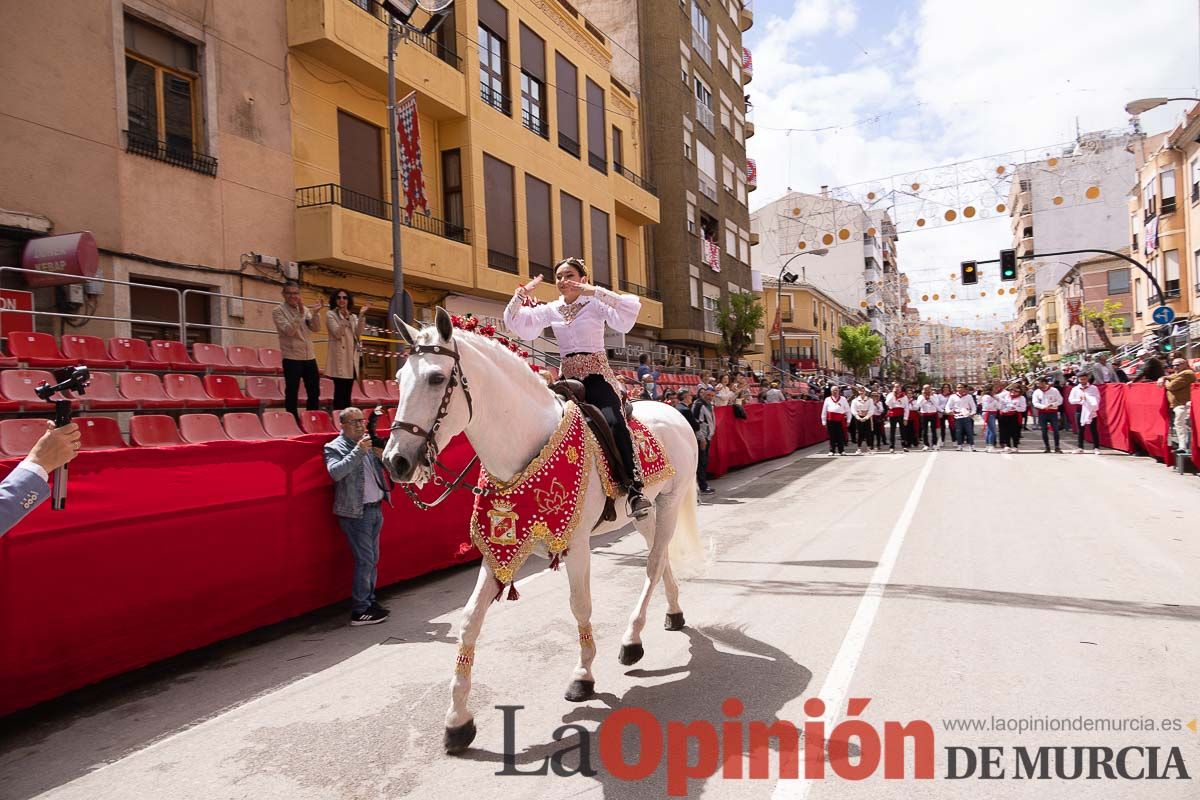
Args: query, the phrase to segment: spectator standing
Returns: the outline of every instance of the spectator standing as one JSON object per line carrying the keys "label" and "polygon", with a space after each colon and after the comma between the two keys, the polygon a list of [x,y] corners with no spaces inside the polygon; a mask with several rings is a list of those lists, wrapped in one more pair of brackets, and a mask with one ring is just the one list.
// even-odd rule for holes
{"label": "spectator standing", "polygon": [[273,310],[273,320],[278,333],[285,385],[285,409],[295,416],[298,411],[298,398],[300,382],[304,382],[307,410],[317,410],[320,406],[320,376],[311,334],[320,331],[320,319],[317,313],[323,303],[319,300],[310,307],[305,307],[302,302],[300,285],[294,281],[287,281],[282,290],[284,303]]}
{"label": "spectator standing", "polygon": [[357,314],[353,313],[353,299],[349,292],[344,290],[335,290],[330,297],[327,315],[327,328],[329,336],[328,356],[325,373],[334,383],[334,395],[333,406],[336,411],[351,406],[353,383],[358,374],[361,351],[361,338],[365,330],[367,306],[360,308]]}
{"label": "spectator standing", "polygon": [[372,438],[362,411],[351,406],[338,414],[343,433],[324,446],[324,458],[328,473],[335,483],[333,511],[348,541],[354,561],[351,595],[352,601],[350,626],[379,624],[387,619],[390,612],[376,601],[377,568],[380,552],[379,543],[383,520],[381,503],[390,500],[386,474],[379,454],[372,448]]}
{"label": "spectator standing", "polygon": [[81,445],[81,436],[77,423],[71,423],[57,430],[52,422],[46,421],[46,430],[27,455],[0,483],[0,536],[2,536],[50,496],[49,476],[59,467],[71,461],[77,454]]}
{"label": "spectator standing", "polygon": [[1045,377],[1038,379],[1038,388],[1033,391],[1032,404],[1038,416],[1038,421],[1042,434],[1045,454],[1051,452],[1049,430],[1053,428],[1054,438],[1054,453],[1062,453],[1060,445],[1060,429],[1061,423],[1060,410],[1064,401],[1059,390],[1050,385],[1049,380]]}
{"label": "spectator standing", "polygon": [[705,495],[713,494],[714,490],[709,487],[707,480],[707,469],[709,450],[715,431],[716,423],[713,409],[714,391],[710,388],[701,390],[691,409],[693,419],[696,423],[696,435],[698,447],[697,481],[700,494]]}
{"label": "spectator standing", "polygon": [[1079,407],[1078,418],[1078,446],[1077,453],[1084,453],[1084,428],[1090,425],[1091,430],[1094,454],[1099,454],[1099,439],[1098,416],[1102,400],[1099,388],[1093,385],[1091,373],[1087,371],[1081,371],[1078,377],[1078,384],[1072,388],[1069,398],[1071,403]]}
{"label": "spectator standing", "polygon": [[780,389],[780,385],[778,381],[773,381],[770,388],[766,392],[761,402],[768,403],[777,403],[784,402],[786,398],[784,394]]}
{"label": "spectator standing", "polygon": [[1178,453],[1185,454],[1190,452],[1190,436],[1191,388],[1196,380],[1196,375],[1184,358],[1176,357],[1172,363],[1174,373],[1159,380],[1166,390],[1168,403],[1172,413]]}
{"label": "spectator standing", "polygon": [[647,399],[657,399],[656,379],[655,374],[649,363],[649,356],[644,353],[639,356],[639,364],[636,370],[636,377],[641,385]]}
{"label": "spectator standing", "polygon": [[956,445],[956,450],[962,451],[965,445],[969,445],[972,452],[977,452],[974,443],[974,418],[977,408],[975,401],[972,395],[968,393],[968,387],[961,383],[956,386],[956,392],[946,401],[946,413],[954,419],[952,423],[955,429],[954,441]]}
{"label": "spectator standing", "polygon": [[690,390],[682,387],[668,402],[681,413],[688,422],[694,433],[698,432],[699,426],[692,413],[692,401]]}
{"label": "spectator standing", "polygon": [[1090,371],[1096,385],[1102,385],[1108,383],[1115,383],[1119,382],[1119,377],[1115,369],[1108,364],[1108,359],[1107,354],[1102,353],[1095,355],[1095,360],[1091,367]]}
{"label": "spectator standing", "polygon": [[726,406],[732,404],[735,395],[729,384],[730,380],[728,375],[723,375],[716,390],[714,401],[714,406]]}

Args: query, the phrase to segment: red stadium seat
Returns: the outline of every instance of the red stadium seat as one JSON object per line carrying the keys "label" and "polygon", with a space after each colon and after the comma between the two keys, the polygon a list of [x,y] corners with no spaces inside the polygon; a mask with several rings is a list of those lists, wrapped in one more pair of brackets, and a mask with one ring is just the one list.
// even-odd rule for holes
{"label": "red stadium seat", "polygon": [[263,411],[262,420],[264,429],[270,438],[287,438],[305,434],[298,425],[295,418],[290,412],[275,410]]}
{"label": "red stadium seat", "polygon": [[[43,401],[35,394],[35,387],[43,382],[56,383],[50,372],[42,370],[10,369],[0,373],[0,391],[7,400],[16,402],[20,407],[7,410],[38,411],[54,410],[53,402]],[[72,399],[72,405],[78,407],[80,401]]]}
{"label": "red stadium seat", "polygon": [[227,433],[231,439],[245,441],[267,440],[271,438],[264,429],[257,414],[245,412],[235,412],[224,415],[224,424]]}
{"label": "red stadium seat", "polygon": [[109,340],[108,349],[111,358],[126,362],[128,368],[138,370],[159,369],[162,365],[153,359],[149,346],[144,340],[117,337]]}
{"label": "red stadium seat", "polygon": [[158,376],[150,373],[122,373],[119,377],[119,386],[121,394],[129,400],[135,402],[138,409],[154,409],[177,408],[183,407],[182,403],[167,396],[162,383]]}
{"label": "red stadium seat", "polygon": [[362,388],[359,381],[354,382],[352,389],[351,403],[356,406],[365,408],[387,403],[387,397],[381,381],[373,379],[361,380]]}
{"label": "red stadium seat", "polygon": [[211,371],[228,373],[240,371],[239,369],[231,364],[224,348],[219,345],[196,342],[192,348],[195,360],[201,366]]}
{"label": "red stadium seat", "polygon": [[81,398],[85,408],[89,410],[132,410],[137,407],[137,403],[122,396],[118,391],[116,383],[112,374],[104,372],[95,372],[90,374],[90,380],[85,393]]}
{"label": "red stadium seat", "polygon": [[387,388],[382,380],[376,379],[365,379],[362,381],[364,393],[369,397],[380,403],[386,403],[389,399]]}
{"label": "red stadium seat", "polygon": [[47,422],[43,419],[10,419],[0,421],[0,449],[6,456],[25,456],[31,450],[34,445],[47,431]]}
{"label": "red stadium seat", "polygon": [[164,415],[152,414],[148,415],[137,415],[131,418],[130,425],[130,440],[132,445],[142,447],[149,447],[179,445],[185,444],[179,433],[174,420],[170,416]]}
{"label": "red stadium seat", "polygon": [[152,340],[150,344],[150,350],[152,358],[157,361],[159,369],[169,369],[193,371],[203,371],[204,367],[196,362],[188,355],[186,346],[182,342],[171,340]]}
{"label": "red stadium seat", "polygon": [[[334,389],[333,381],[331,379],[322,377],[319,382],[320,387],[319,392],[320,404],[328,406],[332,404]],[[301,391],[303,391],[303,384],[301,384]]]}
{"label": "red stadium seat", "polygon": [[119,449],[128,447],[122,435],[116,420],[109,417],[83,417],[75,420],[79,426],[81,435],[81,450],[92,450]]}
{"label": "red stadium seat", "polygon": [[312,411],[306,410],[299,410],[300,426],[305,434],[333,434],[338,432],[332,424],[330,416],[327,412],[316,410]]}
{"label": "red stadium seat", "polygon": [[26,331],[17,331],[9,334],[8,345],[14,356],[31,367],[57,368],[67,366],[71,366],[75,363],[61,353],[53,336],[49,334]]}
{"label": "red stadium seat", "polygon": [[386,438],[390,436],[390,426],[393,420],[394,410],[386,407],[384,413],[377,419],[375,429],[375,435],[382,438]]}
{"label": "red stadium seat", "polygon": [[256,349],[239,345],[233,345],[228,348],[228,361],[240,372],[255,374],[274,374],[274,368],[263,365]]}
{"label": "red stadium seat", "polygon": [[202,443],[214,441],[225,441],[230,438],[222,427],[220,418],[216,414],[202,413],[195,414],[183,414],[180,418],[180,433],[184,441],[188,443]]}
{"label": "red stadium seat", "polygon": [[19,366],[19,361],[16,357],[0,351],[0,367],[15,367]]}
{"label": "red stadium seat", "polygon": [[198,376],[194,374],[167,374],[163,379],[166,395],[173,400],[181,407],[190,409],[197,408],[222,408],[226,405],[223,400],[214,398],[208,395]]}
{"label": "red stadium seat", "polygon": [[265,367],[269,367],[275,375],[282,375],[282,359],[281,352],[277,349],[264,347],[258,349],[259,360]]}
{"label": "red stadium seat", "polygon": [[64,355],[75,364],[83,364],[91,368],[120,369],[127,367],[129,363],[124,360],[111,358],[108,354],[103,340],[98,337],[77,335],[71,334],[62,336],[62,347]]}
{"label": "red stadium seat", "polygon": [[223,400],[226,408],[257,408],[261,405],[259,400],[247,397],[242,392],[235,378],[227,375],[206,375],[203,379],[205,389],[211,397]]}
{"label": "red stadium seat", "polygon": [[261,401],[265,405],[269,403],[282,403],[284,399],[283,389],[279,379],[274,377],[252,376],[246,378],[245,385],[245,393],[251,398]]}
{"label": "red stadium seat", "polygon": [[393,402],[398,402],[400,398],[398,382],[394,380],[388,380],[384,382],[385,386],[386,399]]}

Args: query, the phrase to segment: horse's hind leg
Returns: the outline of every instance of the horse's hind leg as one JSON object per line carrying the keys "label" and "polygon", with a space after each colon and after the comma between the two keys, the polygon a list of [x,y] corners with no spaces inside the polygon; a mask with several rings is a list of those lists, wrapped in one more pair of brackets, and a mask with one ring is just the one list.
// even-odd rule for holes
{"label": "horse's hind leg", "polygon": [[470,745],[476,734],[474,722],[467,708],[467,702],[471,687],[471,670],[473,663],[475,645],[481,629],[485,615],[492,601],[496,585],[489,568],[485,564],[481,566],[477,582],[464,610],[459,635],[459,648],[451,688],[452,702],[445,719],[446,728],[444,738],[445,751],[449,754],[461,752]]}
{"label": "horse's hind leg", "polygon": [[[646,577],[638,603],[631,615],[628,626],[622,640],[619,662],[627,666],[637,663],[645,653],[641,641],[641,634],[645,626],[649,603],[656,585],[668,563],[668,545],[674,530],[678,513],[678,498],[661,494],[655,501],[653,513],[637,526],[649,541],[646,569]],[[643,530],[642,525],[654,525],[650,531]]]}
{"label": "horse's hind leg", "polygon": [[674,575],[668,558],[663,570],[663,578],[664,590],[667,601],[667,612],[664,624],[664,629],[672,631],[682,630],[685,624],[684,616],[679,603],[679,585]]}
{"label": "horse's hind leg", "polygon": [[590,589],[590,552],[586,538],[582,538],[570,552],[566,560],[570,589],[570,606],[578,626],[579,644],[579,660],[564,698],[572,702],[582,702],[593,697],[595,684],[592,666],[596,652],[590,619],[592,608]]}

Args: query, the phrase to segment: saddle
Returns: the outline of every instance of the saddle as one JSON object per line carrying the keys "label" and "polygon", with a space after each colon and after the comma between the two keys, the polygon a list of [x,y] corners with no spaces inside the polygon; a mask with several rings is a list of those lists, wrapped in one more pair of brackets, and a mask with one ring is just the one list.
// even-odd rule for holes
{"label": "saddle", "polygon": [[[610,427],[599,408],[586,402],[583,382],[572,379],[562,379],[550,385],[551,390],[566,400],[574,402],[582,412],[586,423],[596,438],[602,452],[609,465],[615,485],[625,487],[631,479],[618,450]],[[607,498],[601,521],[612,521],[616,519],[615,505],[612,498]]]}

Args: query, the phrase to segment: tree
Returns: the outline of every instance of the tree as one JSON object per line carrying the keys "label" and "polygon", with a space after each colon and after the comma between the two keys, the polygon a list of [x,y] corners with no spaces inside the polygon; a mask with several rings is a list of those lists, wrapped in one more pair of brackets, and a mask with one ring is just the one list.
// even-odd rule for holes
{"label": "tree", "polygon": [[766,310],[758,302],[754,295],[748,292],[730,294],[718,307],[716,324],[722,338],[722,350],[729,360],[731,370],[736,370],[738,363],[753,342],[757,331],[762,328]]}
{"label": "tree", "polygon": [[1084,320],[1091,323],[1107,350],[1112,351],[1117,350],[1109,336],[1109,330],[1113,335],[1120,336],[1126,329],[1126,320],[1121,311],[1121,304],[1105,298],[1102,309],[1083,308],[1081,313]]}
{"label": "tree", "polygon": [[998,380],[1001,376],[1001,366],[998,364],[992,364],[987,367],[986,373],[988,378],[992,380]]}
{"label": "tree", "polygon": [[837,358],[858,377],[866,367],[878,360],[882,354],[884,342],[881,336],[870,328],[870,324],[864,323],[859,325],[841,327],[838,331],[840,346],[833,349],[833,354]]}
{"label": "tree", "polygon": [[1020,351],[1020,355],[1023,362],[1024,371],[1031,372],[1037,372],[1043,364],[1043,348],[1042,344],[1034,342],[1024,346]]}

